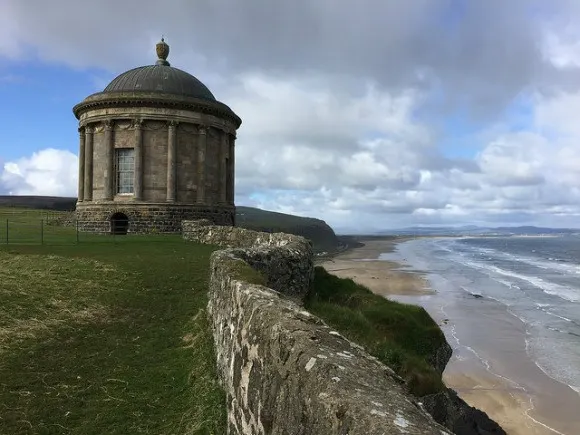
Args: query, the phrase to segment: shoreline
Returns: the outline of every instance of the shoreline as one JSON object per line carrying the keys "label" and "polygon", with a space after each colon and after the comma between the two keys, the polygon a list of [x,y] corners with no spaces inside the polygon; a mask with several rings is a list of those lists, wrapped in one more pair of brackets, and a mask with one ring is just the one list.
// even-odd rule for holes
{"label": "shoreline", "polygon": [[[378,260],[380,254],[393,252],[398,244],[414,239],[413,237],[360,238],[363,247],[355,247],[319,264],[329,272],[343,278],[350,278],[379,295],[403,302],[424,306],[443,331],[454,350],[454,355],[447,365],[443,378],[446,385],[455,390],[468,404],[485,412],[511,435],[571,435],[580,432],[580,423],[573,409],[576,403],[580,404],[580,396],[569,387],[549,377],[527,354],[525,324],[500,303],[493,300],[477,300],[477,307],[472,307],[470,298],[465,298],[465,305],[452,307],[452,313],[446,313],[447,306],[439,307],[429,303],[429,299],[437,299],[437,293],[430,285],[425,272],[411,270],[405,265],[393,260]],[[505,332],[506,338],[502,335],[492,341],[477,331],[489,326],[487,316],[492,316],[498,324],[499,332]],[[483,316],[473,316],[473,311],[482,312]],[[484,349],[484,355],[480,357],[476,350]],[[465,335],[460,340],[458,334]]]}

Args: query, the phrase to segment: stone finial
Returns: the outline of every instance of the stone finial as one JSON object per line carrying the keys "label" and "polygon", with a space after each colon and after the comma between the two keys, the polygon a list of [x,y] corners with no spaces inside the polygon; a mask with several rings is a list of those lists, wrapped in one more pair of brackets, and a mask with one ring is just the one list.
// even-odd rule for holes
{"label": "stone finial", "polygon": [[159,41],[156,45],[156,53],[158,57],[158,59],[156,62],[157,66],[158,65],[170,66],[170,64],[167,60],[170,50],[169,45],[165,42],[163,37],[162,36],[160,43]]}

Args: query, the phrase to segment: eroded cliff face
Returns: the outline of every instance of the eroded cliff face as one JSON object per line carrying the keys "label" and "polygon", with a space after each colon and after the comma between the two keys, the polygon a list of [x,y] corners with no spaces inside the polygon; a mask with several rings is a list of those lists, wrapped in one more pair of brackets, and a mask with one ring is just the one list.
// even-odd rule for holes
{"label": "eroded cliff face", "polygon": [[[314,434],[318,435],[353,434],[451,434],[449,430],[437,423],[423,407],[421,401],[408,393],[403,380],[389,368],[302,308],[299,302],[309,289],[313,275],[312,247],[306,239],[293,235],[262,233],[237,228],[208,226],[208,222],[183,222],[183,235],[186,240],[228,247],[212,253],[208,310],[215,342],[219,377],[227,395],[228,434]],[[450,349],[445,348],[433,356],[433,363],[441,372],[450,357]],[[435,396],[428,404],[441,402]],[[452,420],[446,413],[443,422]]]}

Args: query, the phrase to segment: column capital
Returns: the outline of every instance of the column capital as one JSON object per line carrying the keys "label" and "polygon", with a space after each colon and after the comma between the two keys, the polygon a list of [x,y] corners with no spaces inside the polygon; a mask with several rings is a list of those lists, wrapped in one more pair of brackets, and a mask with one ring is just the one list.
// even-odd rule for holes
{"label": "column capital", "polygon": [[78,129],[79,135],[83,136],[85,132],[85,126],[79,126]]}
{"label": "column capital", "polygon": [[140,118],[136,118],[132,120],[132,127],[135,129],[140,129],[142,128],[144,123],[144,119]]}
{"label": "column capital", "polygon": [[94,131],[94,127],[90,126],[91,125],[86,125],[84,128],[86,134],[92,134]]}
{"label": "column capital", "polygon": [[198,133],[204,135],[206,135],[210,127],[206,125],[198,125]]}
{"label": "column capital", "polygon": [[102,122],[104,123],[103,124],[105,129],[111,131],[109,130],[113,130],[114,125],[114,121],[112,120],[106,120]]}
{"label": "column capital", "polygon": [[179,125],[179,121],[171,120],[172,121],[168,121],[168,124],[167,122],[169,128],[175,128]]}

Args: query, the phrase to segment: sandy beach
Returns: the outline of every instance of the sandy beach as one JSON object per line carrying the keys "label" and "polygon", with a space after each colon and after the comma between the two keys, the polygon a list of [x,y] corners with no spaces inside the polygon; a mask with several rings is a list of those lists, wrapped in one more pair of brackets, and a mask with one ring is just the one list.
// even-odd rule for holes
{"label": "sandy beach", "polygon": [[377,259],[381,253],[391,252],[397,244],[409,239],[403,238],[382,240],[366,240],[363,247],[350,250],[332,259],[321,264],[326,270],[341,278],[351,278],[356,282],[367,287],[375,293],[385,296],[394,295],[424,295],[433,293],[428,283],[420,274],[400,271],[400,264],[394,262]]}
{"label": "sandy beach", "polygon": [[[482,307],[481,302],[477,307],[479,317],[473,317],[474,309],[467,304],[462,307],[455,307],[453,314],[453,324],[448,324],[443,315],[428,304],[421,303],[441,326],[452,346],[456,331],[449,328],[460,328],[463,332],[462,343],[477,349],[494,350],[485,354],[487,367],[467,352],[458,356],[456,350],[443,376],[446,385],[456,390],[467,403],[482,410],[501,425],[509,435],[571,435],[580,434],[580,397],[574,391],[544,374],[527,356],[525,346],[525,329],[523,323],[509,314],[501,304],[490,302]],[[395,245],[409,239],[402,238],[362,240],[365,246],[353,249],[320,264],[328,271],[340,277],[350,278],[383,296],[409,303],[416,303],[435,293],[423,273],[400,270],[401,264],[393,261],[377,260],[380,254],[393,251]],[[496,325],[498,329],[490,330],[490,323]]]}

